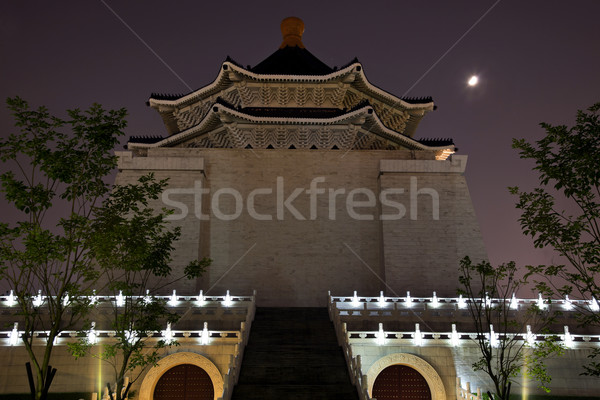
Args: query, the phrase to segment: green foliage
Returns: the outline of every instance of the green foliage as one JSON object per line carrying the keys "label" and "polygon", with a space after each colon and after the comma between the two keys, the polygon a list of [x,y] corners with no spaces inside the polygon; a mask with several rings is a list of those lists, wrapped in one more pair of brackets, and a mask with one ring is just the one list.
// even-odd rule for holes
{"label": "green foliage", "polygon": [[[541,343],[530,346],[522,336],[529,324],[534,332],[540,333],[553,322],[553,317],[535,305],[517,312],[510,309],[510,302],[513,295],[528,282],[523,278],[518,278],[518,269],[513,261],[496,267],[485,261],[475,264],[467,257],[461,259],[459,281],[461,286],[458,292],[466,298],[477,336],[476,340],[481,356],[472,366],[475,371],[481,371],[487,374],[494,384],[497,398],[503,400],[509,399],[511,384],[519,374],[529,377],[538,382],[540,388],[549,391],[547,385],[551,380],[543,361],[552,356],[561,355],[564,351],[557,337],[551,337]],[[492,326],[494,334],[492,339]]]}
{"label": "green foliage", "polygon": [[152,294],[161,288],[182,279],[191,279],[200,276],[210,264],[210,259],[195,260],[186,265],[183,272],[173,271],[170,265],[174,242],[180,238],[180,229],[170,227],[165,219],[170,211],[154,207],[152,203],[157,200],[167,184],[166,180],[158,181],[150,174],[140,178],[135,184],[115,186],[110,195],[95,212],[96,217],[91,225],[91,242],[90,253],[108,282],[106,291],[115,296],[122,293],[125,303],[121,306],[115,304],[107,323],[115,333],[115,343],[103,344],[100,353],[92,352],[90,344],[85,337],[69,348],[76,358],[89,354],[108,363],[114,370],[116,399],[121,400],[124,380],[127,375],[134,383],[148,367],[155,366],[160,358],[160,350],[167,346],[178,345],[173,341],[157,340],[151,336],[164,330],[168,323],[175,323],[180,317],[168,308],[165,300],[156,298]]}
{"label": "green foliage", "polygon": [[[89,307],[88,296],[99,275],[90,250],[93,245],[92,224],[95,208],[110,189],[103,179],[116,165],[116,158],[110,154],[125,126],[126,110],[105,110],[96,103],[87,110],[68,110],[68,118],[52,116],[44,106],[32,111],[26,101],[17,97],[6,100],[15,121],[16,133],[11,133],[6,140],[0,140],[0,161],[11,165],[9,171],[0,175],[1,190],[7,200],[14,208],[14,214],[22,217],[16,224],[0,223],[0,279],[6,282],[14,291],[18,304],[15,318],[20,322],[19,329],[24,331],[22,338],[30,357],[35,378],[35,399],[46,398],[46,370],[49,364],[54,339],[61,331],[73,327],[86,313]],[[48,331],[48,340],[45,350],[40,354],[32,351],[33,331]],[[42,307],[35,307],[31,296],[39,290],[47,296]]]}
{"label": "green foliage", "polygon": [[[599,117],[600,103],[596,103],[586,111],[578,111],[575,125],[570,128],[564,125],[554,126],[544,123],[540,124],[546,131],[545,137],[532,144],[522,139],[513,141],[513,147],[518,150],[521,158],[533,160],[535,164],[534,170],[538,173],[539,186],[530,192],[522,191],[517,187],[509,188],[512,193],[518,196],[517,208],[521,211],[520,224],[524,234],[531,236],[536,247],[551,247],[567,260],[566,265],[547,265],[529,266],[529,274],[543,279],[536,282],[537,289],[549,296],[555,294],[562,296],[571,295],[586,299],[600,299],[600,220],[600,122]],[[580,322],[585,325],[600,325],[600,314],[593,312],[587,307],[579,307]],[[586,375],[600,376],[600,363],[592,361],[585,371]],[[594,352],[592,359],[599,354]]]}

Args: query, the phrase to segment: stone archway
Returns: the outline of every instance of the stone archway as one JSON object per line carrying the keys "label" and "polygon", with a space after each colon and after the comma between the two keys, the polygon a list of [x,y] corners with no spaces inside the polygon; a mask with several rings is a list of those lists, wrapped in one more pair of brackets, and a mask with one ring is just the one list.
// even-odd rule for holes
{"label": "stone archway", "polygon": [[410,367],[415,370],[425,378],[430,390],[432,400],[446,400],[446,393],[443,383],[439,375],[431,365],[421,358],[411,354],[403,353],[394,353],[381,358],[374,363],[369,369],[367,373],[368,390],[369,396],[373,396],[373,388],[376,378],[383,370],[392,365],[404,365]]}
{"label": "stone archway", "polygon": [[207,358],[198,354],[189,352],[182,352],[169,355],[160,360],[157,366],[150,369],[144,378],[140,390],[139,400],[153,400],[154,391],[159,380],[168,370],[179,365],[186,364],[190,364],[199,367],[205,371],[210,378],[213,385],[214,393],[214,400],[218,399],[223,396],[224,384],[223,377],[216,366]]}

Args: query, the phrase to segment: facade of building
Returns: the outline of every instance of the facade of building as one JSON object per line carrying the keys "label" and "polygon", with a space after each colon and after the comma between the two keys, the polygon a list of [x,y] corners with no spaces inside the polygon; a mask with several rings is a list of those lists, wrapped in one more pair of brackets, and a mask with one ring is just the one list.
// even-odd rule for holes
{"label": "facade of building", "polygon": [[[487,257],[464,175],[468,156],[454,154],[456,149],[451,139],[416,139],[416,129],[422,118],[436,108],[431,98],[400,98],[371,84],[358,60],[339,68],[328,67],[302,45],[303,23],[292,17],[282,22],[283,42],[280,48],[258,65],[245,68],[228,58],[211,84],[186,95],[152,95],[147,103],[161,115],[166,129],[165,137],[132,137],[120,156],[116,184],[127,184],[152,171],[158,179],[169,178],[169,185],[155,206],[172,208],[171,222],[183,230],[174,252],[174,267],[181,268],[192,260],[208,256],[214,262],[200,280],[183,283],[163,293],[184,318],[170,332],[182,345],[165,350],[164,358],[133,385],[139,399],[161,399],[170,376],[186,366],[203,370],[209,398],[230,400],[240,369],[257,307],[286,307],[291,312],[302,307],[327,307],[359,398],[390,398],[375,383],[388,367],[397,366],[397,374],[413,374],[426,396],[409,398],[454,399],[467,397],[466,383],[488,390],[490,381],[470,368],[477,355],[468,323],[456,297],[459,261],[465,254],[478,261]],[[61,371],[52,388],[58,391],[96,391],[108,377],[95,359],[73,360],[63,345],[73,338],[67,331],[59,340],[54,358]],[[16,368],[27,360],[19,345],[11,346],[11,330],[6,332],[0,388],[3,392],[27,392],[27,379]],[[600,388],[594,379],[580,377],[576,370],[565,371],[563,361],[556,360],[550,369],[559,372],[553,383],[556,394],[594,395]],[[569,341],[568,359],[579,366],[600,340],[589,332],[571,335],[561,331],[564,340]],[[110,331],[97,331],[99,341],[110,340]],[[525,382],[519,390],[535,392],[535,387]],[[107,304],[116,300],[104,296],[98,300]]]}

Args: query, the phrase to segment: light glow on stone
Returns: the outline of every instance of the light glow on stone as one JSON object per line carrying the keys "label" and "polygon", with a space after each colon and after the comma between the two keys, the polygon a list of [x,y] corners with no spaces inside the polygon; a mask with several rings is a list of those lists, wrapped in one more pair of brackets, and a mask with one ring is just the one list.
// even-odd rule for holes
{"label": "light glow on stone", "polygon": [[200,290],[197,300],[198,307],[204,305],[205,299],[204,295],[203,294],[203,290]]}
{"label": "light glow on stone", "polygon": [[435,290],[433,293],[432,301],[432,305],[435,309],[436,308],[439,306],[439,302]]}
{"label": "light glow on stone", "polygon": [[378,302],[379,307],[383,307],[382,308],[386,306],[386,302],[383,291],[380,291],[380,296]]}
{"label": "light glow on stone", "polygon": [[137,333],[133,330],[133,326],[132,328],[131,326],[129,330],[125,332],[125,337],[128,343],[132,344],[132,346],[135,342],[137,337]]}
{"label": "light glow on stone", "polygon": [[510,308],[513,309],[517,309],[518,307],[518,305],[516,297],[514,293],[513,292],[512,297],[510,303]]}
{"label": "light glow on stone", "polygon": [[574,346],[573,338],[572,337],[569,331],[569,330],[568,326],[564,326],[564,343],[567,348],[573,348]]}
{"label": "light glow on stone", "polygon": [[146,294],[144,298],[145,305],[146,304],[152,303],[151,302],[152,300],[148,289],[146,289]]}
{"label": "light glow on stone", "polygon": [[412,307],[412,300],[410,295],[410,291],[407,291],[407,295],[405,299],[405,303],[408,308]]}
{"label": "light glow on stone", "polygon": [[164,338],[166,343],[169,344],[174,341],[173,336],[173,334],[171,330],[171,323],[167,323],[167,327],[165,331],[162,332]]}
{"label": "light glow on stone", "polygon": [[494,331],[493,324],[490,324],[489,340],[490,342],[491,347],[495,348],[498,347],[498,339],[497,335]]}
{"label": "light glow on stone", "polygon": [[65,294],[65,297],[63,299],[63,306],[66,307],[67,307],[69,303],[70,297],[67,291]]}
{"label": "light glow on stone", "polygon": [[171,297],[170,298],[169,302],[168,302],[170,306],[174,306],[178,303],[177,302],[176,290],[173,290],[173,293]]}
{"label": "light glow on stone", "polygon": [[43,304],[43,300],[41,290],[39,290],[38,293],[33,302],[34,307],[39,307]]}
{"label": "light glow on stone", "polygon": [[376,341],[378,345],[383,345],[385,342],[385,333],[383,329],[383,323],[379,323],[379,332],[378,330]]}
{"label": "light glow on stone", "polygon": [[573,309],[573,305],[571,300],[570,300],[568,295],[565,296],[564,308],[567,310],[571,310]]}
{"label": "light glow on stone", "polygon": [[457,347],[459,345],[460,341],[460,336],[457,331],[456,326],[456,324],[452,324],[451,343],[453,347]]}
{"label": "light glow on stone", "polygon": [[600,309],[600,307],[596,299],[593,297],[590,305],[590,309],[595,312],[599,311]]}
{"label": "light glow on stone", "polygon": [[116,304],[119,308],[120,307],[124,306],[125,302],[124,295],[123,297],[122,291],[119,291],[119,293],[116,297]]}
{"label": "light glow on stone", "polygon": [[458,308],[461,309],[465,309],[467,307],[465,299],[462,297],[462,293],[460,296],[459,294],[458,304]]}
{"label": "light glow on stone", "polygon": [[357,293],[357,291],[354,291],[352,301],[352,303],[351,303],[353,307],[357,307],[360,306],[360,302]]}
{"label": "light glow on stone", "polygon": [[209,338],[208,323],[204,321],[204,325],[202,335],[202,343],[203,345],[207,345],[209,342]]}
{"label": "light glow on stone", "polygon": [[98,340],[97,334],[95,330],[95,326],[96,326],[95,322],[93,322],[92,321],[90,330],[88,331],[87,338],[88,342],[93,345],[94,344],[96,344]]}
{"label": "light glow on stone", "polygon": [[489,297],[487,292],[486,291],[485,300],[485,306],[489,308],[491,307],[491,299]]}
{"label": "light glow on stone", "polygon": [[417,346],[421,346],[423,341],[423,337],[421,332],[420,329],[419,323],[416,323],[415,325],[414,340],[414,344]]}
{"label": "light glow on stone", "polygon": [[10,293],[8,297],[7,304],[8,306],[12,306],[16,303],[14,294],[13,290],[10,290]]}
{"label": "light glow on stone", "polygon": [[18,324],[19,323],[15,322],[12,330],[9,335],[9,342],[11,346],[15,346],[18,342],[19,336],[18,328]]}
{"label": "light glow on stone", "polygon": [[232,301],[229,290],[227,290],[224,302],[224,306],[228,307],[232,305]]}
{"label": "light glow on stone", "polygon": [[527,331],[526,336],[526,340],[528,344],[528,345],[532,346],[534,344],[536,336],[532,333],[531,326],[529,325],[526,326]]}
{"label": "light glow on stone", "polygon": [[544,309],[545,307],[544,301],[540,292],[538,295],[537,305],[539,309]]}

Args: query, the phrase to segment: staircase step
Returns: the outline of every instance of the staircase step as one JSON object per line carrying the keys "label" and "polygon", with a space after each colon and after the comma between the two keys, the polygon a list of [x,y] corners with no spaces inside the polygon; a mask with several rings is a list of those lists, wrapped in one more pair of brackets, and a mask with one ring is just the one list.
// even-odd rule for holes
{"label": "staircase step", "polygon": [[232,399],[255,400],[348,400],[359,399],[355,389],[350,385],[342,387],[338,385],[261,385],[244,385],[236,386]]}
{"label": "staircase step", "polygon": [[333,326],[329,319],[326,308],[257,308],[248,343],[246,348],[238,382],[234,389],[232,400],[268,400],[272,399],[301,400],[358,400],[356,388],[351,384],[342,350],[338,345]]}

